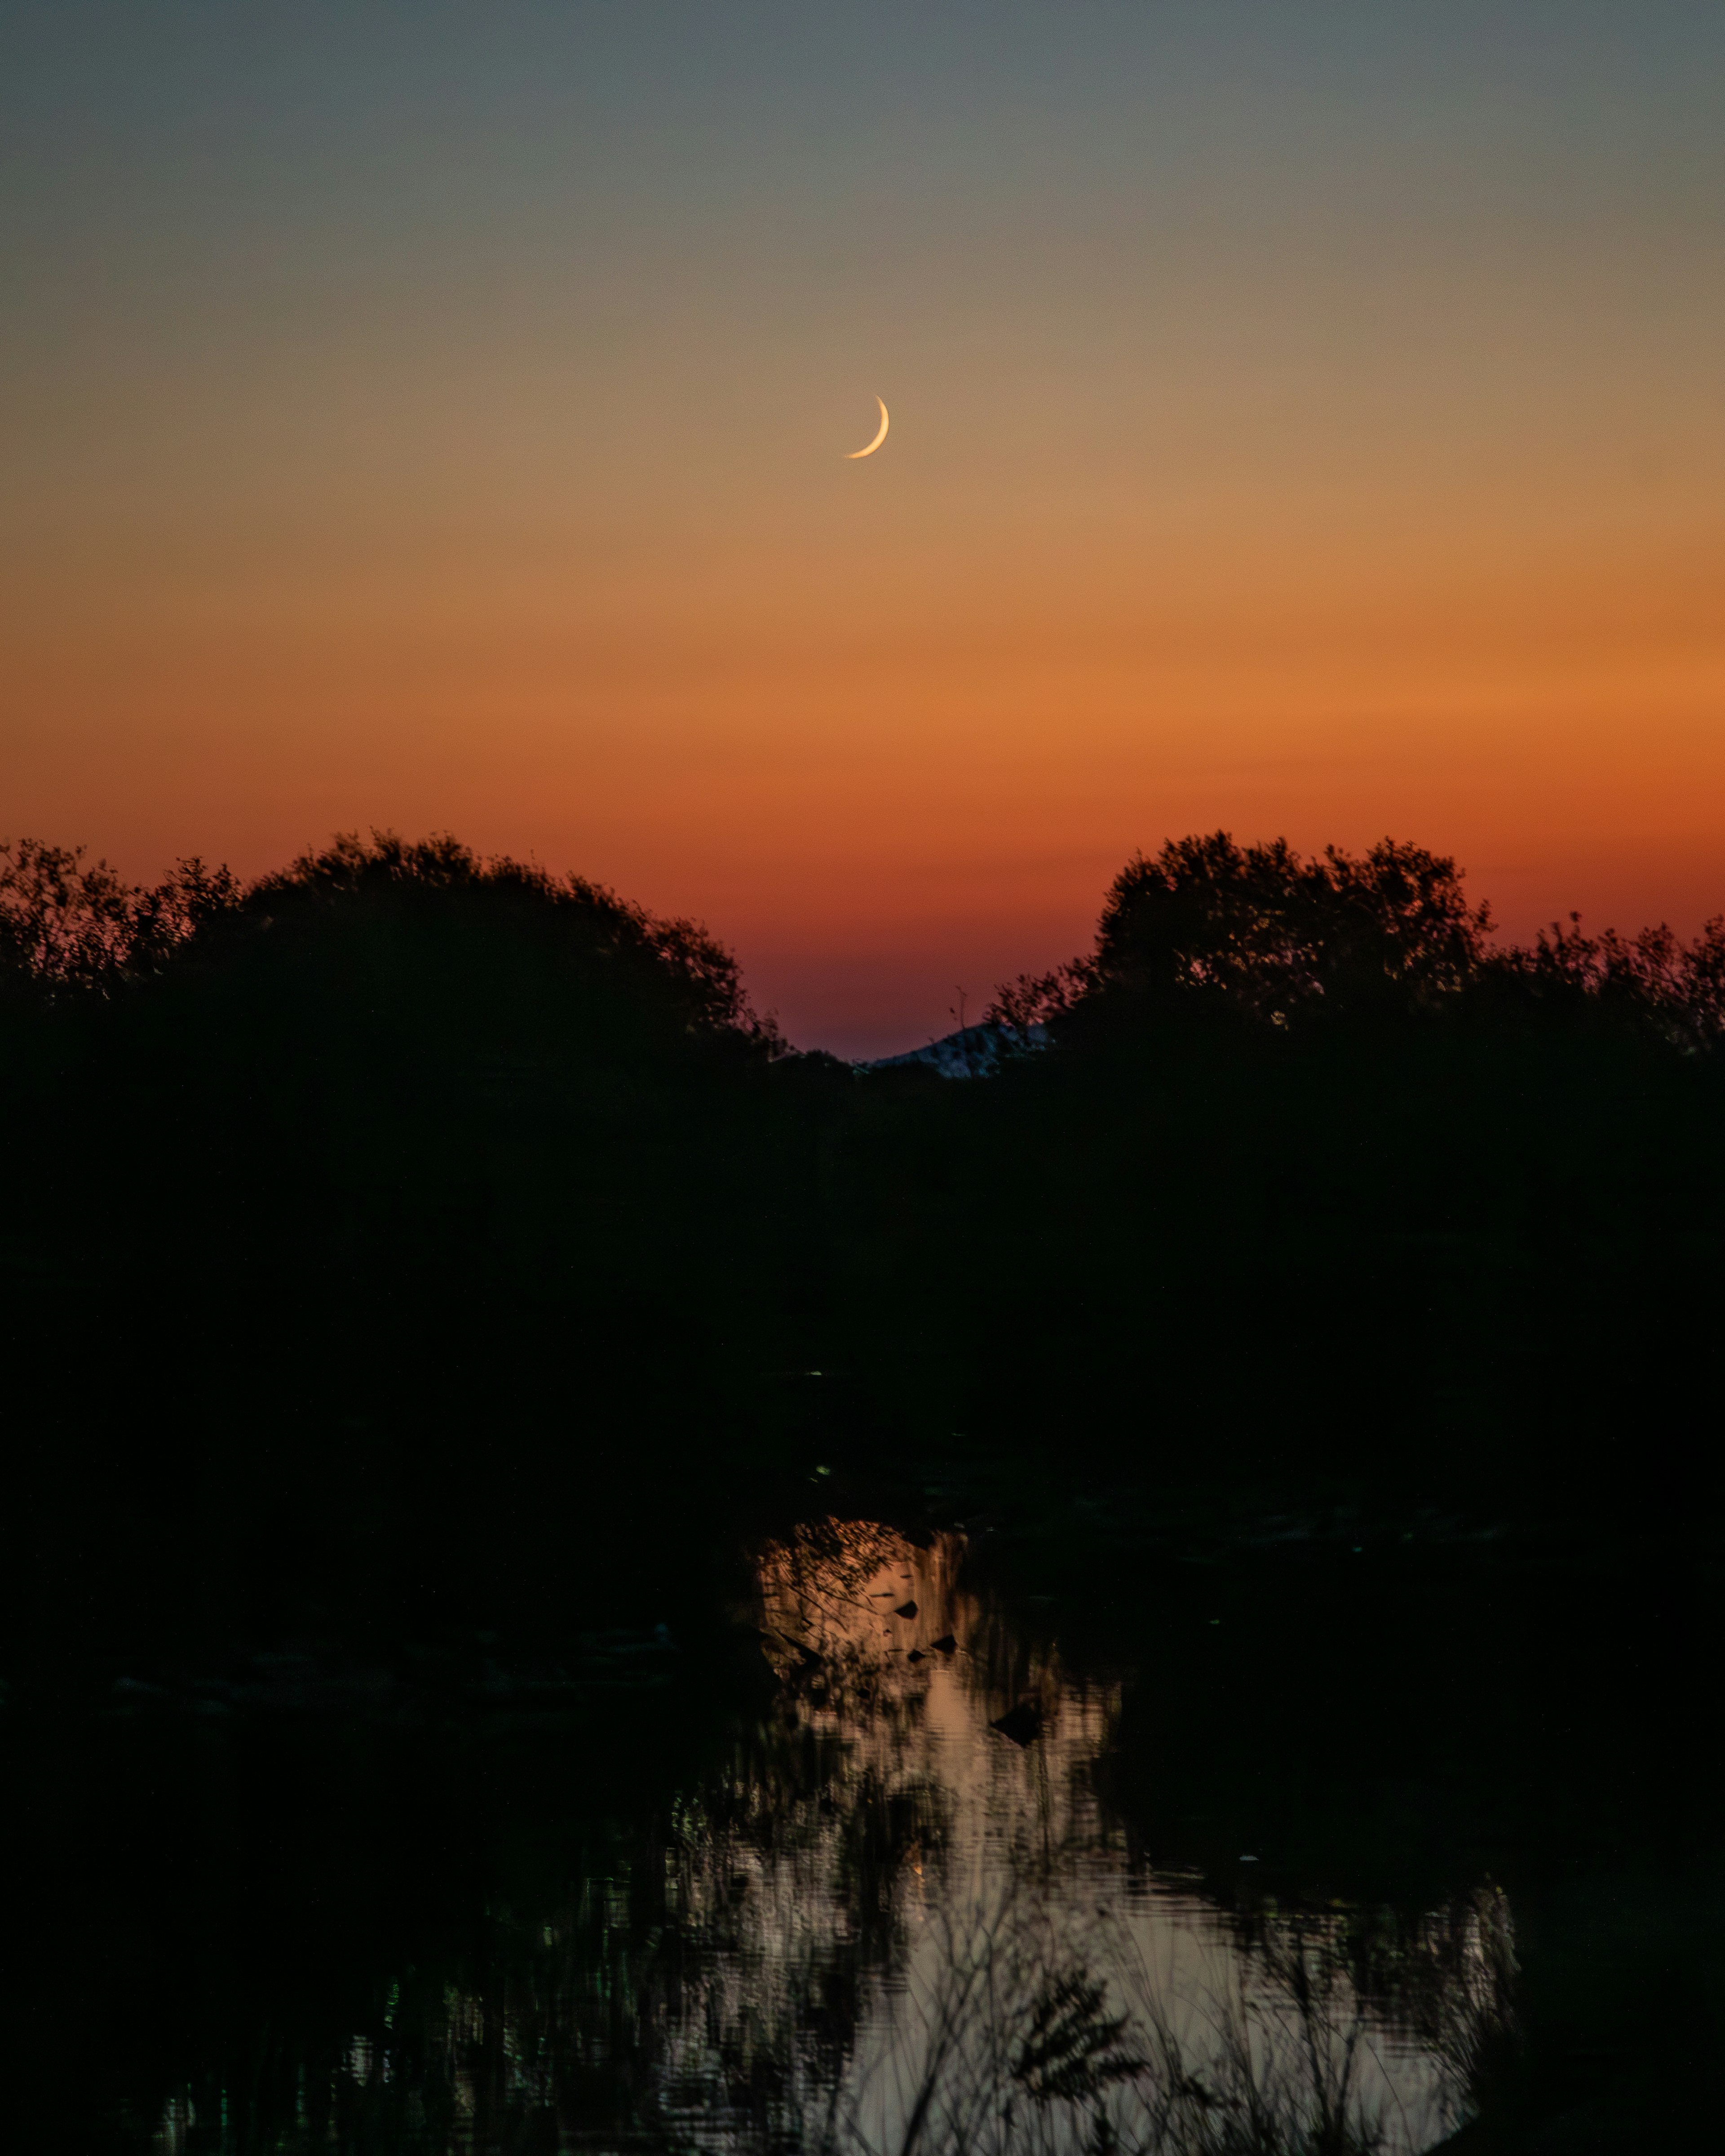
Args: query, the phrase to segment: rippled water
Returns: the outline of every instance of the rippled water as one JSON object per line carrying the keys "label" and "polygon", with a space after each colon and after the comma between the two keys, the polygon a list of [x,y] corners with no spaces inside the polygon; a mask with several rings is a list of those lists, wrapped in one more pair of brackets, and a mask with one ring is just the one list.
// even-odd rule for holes
{"label": "rippled water", "polygon": [[[1512,2015],[1513,1940],[1506,1903],[1486,1885],[1424,1914],[1276,1902],[1245,1849],[1225,1897],[1157,1860],[1109,1794],[1124,1681],[1143,1671],[1076,1676],[963,1584],[963,1543],[950,1535],[920,1548],[887,1527],[822,1522],[761,1553],[752,1629],[773,1681],[758,1708],[641,1815],[584,1828],[576,1862],[527,1866],[453,1945],[375,1952],[352,2027],[337,2040],[253,2037],[250,2086],[205,2076],[171,2093],[150,2138],[162,2153],[252,2148],[508,2151],[577,2147],[927,2151],[1429,2149],[1466,2113],[1468,2072]],[[583,1808],[580,1749],[512,1753],[538,1817]],[[616,1735],[615,1702],[588,1720],[588,1738]],[[638,1742],[655,1727],[650,1691],[636,1699]]]}
{"label": "rippled water", "polygon": [[[1260,1904],[1247,1923],[1145,1860],[1101,1794],[1120,1704],[1120,1682],[1070,1676],[1053,1649],[1034,1650],[960,1588],[957,1537],[919,1550],[888,1530],[827,1525],[768,1552],[762,1567],[762,1624],[794,1736],[830,1748],[833,1771],[800,1832],[766,1840],[751,1866],[747,1897],[758,1924],[747,1951],[754,2007],[775,2000],[777,2044],[794,2051],[798,2007],[871,1921],[891,1944],[875,1964],[831,2116],[840,2141],[896,2149],[925,2104],[918,2131],[965,2143],[1030,2139],[1086,2146],[1104,2118],[1122,2141],[1181,2139],[1227,2107],[1310,2127],[1327,2110],[1388,2150],[1427,2148],[1456,2123],[1466,2097],[1455,2069],[1412,2025],[1497,2009],[1513,1946],[1502,1898],[1484,1889],[1461,1920],[1447,1909],[1375,1958],[1347,1911],[1285,1915]],[[1039,2076],[1025,2061],[1039,2025],[1070,2040]],[[1170,2081],[1209,2093],[1169,2118]],[[873,1832],[882,1859],[875,1876],[857,1856]],[[823,2097],[818,2065],[798,2097],[805,2110]]]}

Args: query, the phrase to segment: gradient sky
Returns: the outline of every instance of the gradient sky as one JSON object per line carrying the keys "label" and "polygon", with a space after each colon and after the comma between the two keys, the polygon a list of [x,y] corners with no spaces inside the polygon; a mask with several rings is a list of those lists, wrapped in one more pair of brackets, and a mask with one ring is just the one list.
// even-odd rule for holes
{"label": "gradient sky", "polygon": [[[956,998],[1086,945],[1106,880],[1134,850],[1200,827],[1360,846],[1388,832],[1456,854],[1512,932],[1579,906],[1593,924],[1693,926],[1725,906],[1725,13],[1709,4],[1316,0],[757,6],[726,0],[0,3],[0,833],[85,843],[141,878],[195,850],[255,872],[341,828],[447,829],[706,920],[798,1043],[875,1053],[947,1030]],[[893,413],[888,443],[857,463],[879,394]]]}

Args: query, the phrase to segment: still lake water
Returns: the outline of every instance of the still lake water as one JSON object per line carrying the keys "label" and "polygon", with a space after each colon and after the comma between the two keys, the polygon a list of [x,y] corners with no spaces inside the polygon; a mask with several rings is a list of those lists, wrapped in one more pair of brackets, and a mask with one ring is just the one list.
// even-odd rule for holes
{"label": "still lake water", "polygon": [[[961,1536],[918,1547],[890,1527],[822,1521],[757,1551],[753,1600],[708,1661],[663,1632],[589,1635],[553,1665],[475,1665],[453,1690],[278,1656],[219,1683],[121,1688],[94,1744],[24,1765],[45,1892],[10,1947],[20,2035],[65,2145],[162,2151],[684,2149],[879,2151],[1433,2149],[1469,2117],[1474,2089],[1524,2047],[1526,1912],[1558,2036],[1584,2064],[1615,2044],[1633,2074],[1637,2037],[1611,2002],[1645,1987],[1614,1913],[1626,1892],[1668,1969],[1662,1865],[1636,1843],[1638,1771],[1620,1774],[1623,1700],[1597,1642],[1579,1641],[1581,1691],[1540,1682],[1524,1658],[1552,1620],[1550,1583],[1505,1609],[1468,1578],[1441,1580],[1418,1620],[1344,1578],[1314,1597],[1281,1577],[1122,1566],[1081,1620],[1068,1589],[1042,1601],[980,1587]],[[1712,1907],[1681,1829],[1674,1854],[1691,1909]],[[1590,2007],[1564,2005],[1565,1969],[1585,1964]]]}

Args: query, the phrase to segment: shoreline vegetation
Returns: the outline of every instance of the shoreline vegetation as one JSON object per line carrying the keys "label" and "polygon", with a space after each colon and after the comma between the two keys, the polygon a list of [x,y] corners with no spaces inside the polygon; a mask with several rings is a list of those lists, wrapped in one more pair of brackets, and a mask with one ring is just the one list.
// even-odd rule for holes
{"label": "shoreline vegetation", "polygon": [[951,1514],[1002,1504],[1022,1519],[1260,1536],[1276,1517],[1371,1518],[1373,1540],[1563,1531],[1615,1544],[1704,1533],[1717,1491],[1712,1383],[1725,1303],[1725,916],[1686,944],[1664,929],[1591,937],[1574,919],[1522,947],[1498,945],[1451,860],[1401,843],[1311,857],[1216,834],[1173,842],[1115,879],[1089,955],[1001,988],[985,1021],[1038,1045],[975,1085],[794,1051],[751,1007],[735,958],[695,923],[659,920],[596,885],[435,839],[345,837],[250,885],[194,860],[151,889],[35,841],[0,848],[0,1086],[15,1144],[0,1274],[24,1459],[10,1557],[13,1662],[197,1637],[546,1621],[567,1604],[564,1522],[593,1521],[584,1598],[624,1625],[658,1622],[665,1590],[608,1568],[601,1523],[655,1519],[669,1577],[693,1578],[713,1518],[798,1506],[827,1478]]}
{"label": "shoreline vegetation", "polygon": [[[345,839],[249,886],[193,860],[150,890],[46,845],[0,848],[0,1100],[13,1137],[0,1266],[11,1445],[0,1668],[13,1846],[30,1851],[41,1907],[19,1911],[15,1978],[50,2129],[80,2073],[92,2148],[203,2149],[448,2148],[411,2075],[493,2073],[498,2148],[549,2132],[502,2036],[650,1938],[677,1996],[675,1912],[644,1901],[614,1939],[597,1879],[660,1880],[685,1794],[789,1717],[768,1782],[737,1769],[732,1826],[777,1848],[784,1819],[849,1820],[820,1650],[780,1635],[767,1667],[752,1559],[770,1540],[887,1522],[923,1547],[962,1527],[975,1633],[1004,1732],[1038,1653],[1125,1676],[1094,1789],[1137,1863],[1173,1866],[1264,1948],[1279,1993],[1216,2010],[1227,2076],[1196,2077],[1157,2011],[1026,1953],[1005,2018],[972,2025],[943,1990],[922,2000],[939,2043],[904,2065],[909,2108],[802,2134],[838,2152],[1202,2149],[1228,2156],[1365,2150],[1387,2129],[1348,2080],[1368,1969],[1336,1958],[1359,1911],[1416,1974],[1514,1910],[1492,1948],[1469,2053],[1458,2151],[1606,2148],[1707,2110],[1719,1917],[1717,1726],[1685,1671],[1717,1629],[1717,1373],[1725,1296],[1725,917],[1692,940],[1553,930],[1507,948],[1448,860],[1400,844],[1312,858],[1214,834],[1128,864],[1107,894],[1091,952],[996,994],[993,1068],[974,1082],[795,1052],[751,1007],[735,959],[701,927],[445,839]],[[846,1876],[865,1911],[936,1845],[916,1808],[860,1783]],[[636,2131],[623,2052],[580,2066],[557,2102]],[[1265,2079],[1263,2028],[1299,2030],[1305,2079]],[[809,2025],[843,2058],[860,2010],[848,1994]],[[555,1895],[572,1908],[569,1969],[547,1975]],[[1007,1966],[987,1939],[955,1956],[953,1981]]]}

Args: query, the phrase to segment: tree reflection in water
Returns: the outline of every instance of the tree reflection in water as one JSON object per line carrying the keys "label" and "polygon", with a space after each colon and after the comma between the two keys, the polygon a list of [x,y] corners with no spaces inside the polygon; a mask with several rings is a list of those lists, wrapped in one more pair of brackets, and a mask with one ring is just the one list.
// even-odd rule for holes
{"label": "tree reflection in water", "polygon": [[762,1552],[752,1620],[778,1683],[773,1704],[705,1782],[682,1793],[657,1830],[634,1827],[553,1907],[492,1907],[479,1942],[448,1966],[402,1969],[372,2034],[324,2057],[298,2056],[273,2106],[206,2088],[171,2102],[155,2140],[166,2156],[213,2148],[506,2152],[575,2147],[822,2151],[831,2156],[1038,2156],[1111,2149],[1243,2156],[1428,2149],[1465,2114],[1468,2090],[1511,2035],[1513,1950],[1506,1904],[1489,1889],[1414,1922],[1368,1911],[1283,1909],[1261,1896],[1229,1912],[1142,1862],[1098,1793],[1120,1687],[1075,1678],[962,1585],[957,1537],[917,1548],[887,1528],[826,1521]]}

